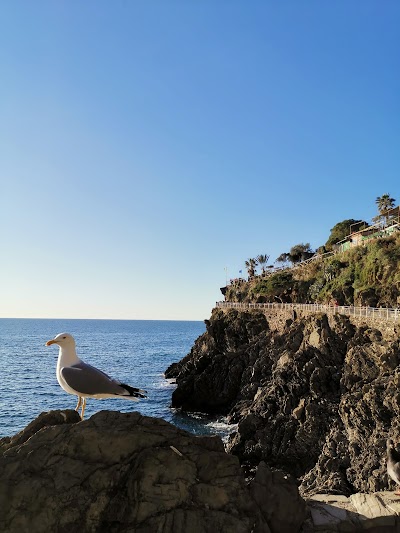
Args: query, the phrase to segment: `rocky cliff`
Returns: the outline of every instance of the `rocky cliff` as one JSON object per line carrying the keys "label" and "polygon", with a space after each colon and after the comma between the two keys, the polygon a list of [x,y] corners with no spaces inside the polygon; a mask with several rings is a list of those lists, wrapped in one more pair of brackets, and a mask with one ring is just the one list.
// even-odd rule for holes
{"label": "rocky cliff", "polygon": [[143,416],[138,413],[101,412],[82,422],[75,411],[55,411],[42,414],[17,436],[0,440],[0,530],[9,533],[81,532],[194,533],[236,532],[241,533],[290,533],[298,531],[305,517],[305,505],[298,492],[296,485],[279,471],[273,471],[262,462],[258,467],[254,479],[247,484],[237,458],[226,453],[219,437],[196,437],[162,420]]}
{"label": "rocky cliff", "polygon": [[348,317],[316,315],[288,319],[278,328],[272,326],[272,321],[261,313],[214,310],[210,321],[206,321],[207,331],[196,342],[190,354],[167,370],[166,377],[175,377],[178,385],[171,398],[173,406],[189,410],[226,414],[232,422],[238,423],[238,431],[230,440],[228,449],[251,467],[263,461],[270,466],[280,468],[298,478],[302,492],[307,495],[323,492],[342,494],[379,491],[393,486],[387,477],[384,459],[386,437],[400,442],[400,350],[398,329],[352,323]]}

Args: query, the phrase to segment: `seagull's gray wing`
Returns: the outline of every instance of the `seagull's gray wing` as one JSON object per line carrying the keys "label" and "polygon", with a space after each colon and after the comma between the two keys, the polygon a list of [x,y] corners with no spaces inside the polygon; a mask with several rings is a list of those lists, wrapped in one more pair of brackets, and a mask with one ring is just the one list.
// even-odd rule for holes
{"label": "seagull's gray wing", "polygon": [[83,362],[77,364],[70,367],[65,367],[61,369],[61,374],[67,385],[77,392],[83,395],[87,394],[91,395],[100,394],[107,394],[123,396],[127,395],[127,391],[119,385],[117,381],[113,379],[103,372],[90,365]]}

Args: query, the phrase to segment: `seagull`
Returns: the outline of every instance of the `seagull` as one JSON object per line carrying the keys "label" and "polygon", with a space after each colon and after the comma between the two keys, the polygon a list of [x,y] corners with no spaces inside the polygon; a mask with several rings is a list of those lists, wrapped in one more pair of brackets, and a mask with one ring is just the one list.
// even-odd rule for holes
{"label": "seagull", "polygon": [[[387,443],[387,471],[389,475],[396,483],[396,484],[400,486],[400,453],[396,449],[392,440],[388,438]],[[395,493],[395,495],[400,495],[400,491],[398,489]]]}
{"label": "seagull", "polygon": [[78,402],[75,411],[78,411],[81,406],[81,419],[83,420],[87,397],[99,399],[112,398],[119,398],[137,401],[141,398],[146,398],[146,391],[141,389],[132,387],[112,378],[100,370],[82,361],[76,354],[75,341],[72,335],[65,333],[60,333],[53,339],[46,342],[46,346],[57,344],[59,347],[59,353],[56,373],[57,379],[61,387],[68,393],[78,397]]}

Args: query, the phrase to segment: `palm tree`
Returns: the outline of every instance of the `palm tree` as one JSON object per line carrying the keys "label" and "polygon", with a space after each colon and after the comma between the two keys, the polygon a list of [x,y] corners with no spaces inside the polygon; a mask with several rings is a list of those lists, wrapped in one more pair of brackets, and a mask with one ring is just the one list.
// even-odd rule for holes
{"label": "palm tree", "polygon": [[261,264],[262,270],[262,274],[266,273],[265,272],[265,265],[268,263],[269,259],[269,255],[265,254],[265,255],[260,254],[257,258],[257,261],[260,266]]}
{"label": "palm tree", "polygon": [[381,196],[376,198],[375,202],[378,208],[379,214],[372,219],[377,222],[383,219],[385,220],[385,225],[388,226],[389,216],[388,211],[393,208],[394,208],[395,204],[395,199],[390,197],[391,196],[387,193]]}
{"label": "palm tree", "polygon": [[254,276],[255,274],[255,268],[257,265],[257,259],[253,258],[251,258],[246,261],[245,262],[246,270],[247,268],[249,278]]}

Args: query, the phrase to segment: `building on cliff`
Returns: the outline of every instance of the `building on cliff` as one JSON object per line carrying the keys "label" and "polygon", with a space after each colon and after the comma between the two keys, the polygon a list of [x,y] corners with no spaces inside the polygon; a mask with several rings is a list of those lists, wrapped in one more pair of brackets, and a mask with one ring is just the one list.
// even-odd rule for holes
{"label": "building on cliff", "polygon": [[384,237],[387,237],[400,230],[400,206],[391,209],[384,213],[387,221],[382,227],[381,221],[367,227],[351,233],[344,239],[335,244],[333,247],[336,252],[343,252],[357,246],[364,245],[372,240]]}

